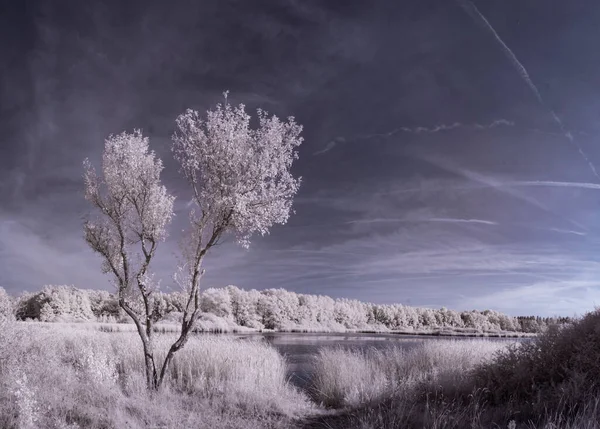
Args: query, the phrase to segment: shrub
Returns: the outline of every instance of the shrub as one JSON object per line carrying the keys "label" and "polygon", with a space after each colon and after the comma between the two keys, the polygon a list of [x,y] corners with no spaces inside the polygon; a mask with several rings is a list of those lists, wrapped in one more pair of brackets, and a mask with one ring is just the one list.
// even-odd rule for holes
{"label": "shrub", "polygon": [[584,404],[589,402],[590,398],[600,395],[600,311],[596,310],[572,324],[561,327],[554,326],[533,340],[502,352],[491,362],[481,367],[476,374],[478,384],[488,389],[492,400],[496,403],[502,403],[510,400],[533,404],[531,412],[540,412],[544,409],[561,407],[569,412],[575,412]]}

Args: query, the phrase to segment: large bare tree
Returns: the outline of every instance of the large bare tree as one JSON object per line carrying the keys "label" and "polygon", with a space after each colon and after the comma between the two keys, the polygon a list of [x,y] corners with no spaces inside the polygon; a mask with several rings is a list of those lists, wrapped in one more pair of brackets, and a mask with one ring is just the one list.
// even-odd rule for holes
{"label": "large bare tree", "polygon": [[[111,137],[106,140],[102,168],[104,179],[100,180],[89,162],[85,162],[86,197],[101,212],[98,218],[85,224],[86,239],[90,246],[103,257],[105,271],[112,274],[117,286],[119,303],[136,324],[144,349],[148,389],[157,389],[161,386],[173,357],[185,344],[200,314],[200,281],[204,272],[202,265],[208,251],[230,233],[247,249],[253,233],[266,234],[274,224],[285,224],[289,218],[293,199],[300,185],[300,178],[294,178],[290,171],[293,162],[297,157],[296,148],[302,143],[301,128],[291,116],[286,122],[261,110],[257,111],[258,127],[252,128],[244,105],[232,107],[225,96],[225,104],[219,104],[203,118],[196,111],[188,110],[177,118],[177,128],[173,138],[172,150],[191,189],[193,203],[189,215],[190,224],[182,242],[182,264],[178,267],[176,280],[183,289],[181,332],[169,349],[159,371],[156,365],[152,335],[153,325],[161,316],[162,310],[149,268],[159,242],[166,237],[166,228],[173,215],[173,199],[160,183],[161,162],[148,148],[148,141],[138,132]],[[135,294],[143,303],[141,311],[136,311],[130,298]]]}

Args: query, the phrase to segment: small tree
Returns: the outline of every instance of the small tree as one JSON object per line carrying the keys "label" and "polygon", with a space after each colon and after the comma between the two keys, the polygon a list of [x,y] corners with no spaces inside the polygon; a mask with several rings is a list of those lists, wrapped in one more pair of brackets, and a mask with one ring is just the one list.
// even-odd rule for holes
{"label": "small tree", "polygon": [[302,129],[291,116],[284,122],[262,110],[257,110],[258,126],[255,130],[250,127],[250,118],[242,104],[234,108],[229,104],[225,93],[225,105],[217,104],[216,109],[208,111],[206,119],[202,119],[197,111],[189,109],[176,120],[177,128],[173,138],[173,153],[193,193],[193,207],[189,214],[190,228],[183,243],[183,264],[179,268],[178,279],[187,299],[181,324],[181,334],[168,351],[160,376],[160,384],[175,353],[183,347],[200,313],[199,283],[204,272],[202,265],[204,257],[211,248],[219,243],[224,235],[230,233],[236,236],[238,243],[248,249],[251,236],[256,233],[266,235],[274,224],[285,224],[289,218],[293,199],[299,188],[301,179],[293,177],[290,171],[293,161],[299,157],[295,149],[303,142],[300,136]]}
{"label": "small tree", "polygon": [[[125,133],[109,137],[105,142],[102,164],[103,179],[99,178],[88,160],[84,161],[85,173],[85,196],[100,212],[98,219],[86,221],[84,228],[86,241],[92,249],[103,257],[103,271],[112,274],[116,287],[119,305],[134,322],[143,345],[148,388],[158,389],[157,367],[154,356],[153,324],[161,318],[159,302],[153,297],[156,287],[149,269],[159,242],[165,239],[167,226],[172,219],[174,199],[159,182],[163,164],[148,147],[148,139],[142,136],[139,130],[131,134]],[[143,304],[140,312],[138,302],[140,298]]]}
{"label": "small tree", "polygon": [[[295,148],[301,144],[301,127],[290,117],[286,123],[258,109],[258,129],[250,128],[250,118],[242,104],[233,109],[227,102],[208,111],[206,121],[197,112],[189,110],[177,118],[177,129],[173,137],[173,152],[193,193],[193,207],[189,213],[190,227],[182,241],[183,262],[174,278],[183,289],[181,333],[169,349],[158,375],[152,336],[152,326],[163,314],[149,268],[159,242],[165,239],[167,226],[173,215],[173,198],[160,183],[161,162],[148,148],[148,141],[139,131],[112,136],[106,140],[102,166],[103,180],[99,179],[89,162],[85,162],[86,199],[101,211],[100,218],[85,223],[85,237],[90,247],[104,258],[104,271],[112,274],[117,287],[119,304],[134,321],[143,344],[148,388],[159,389],[175,353],[185,345],[201,311],[199,289],[204,257],[228,233],[234,234],[243,246],[248,247],[253,233],[267,234],[272,225],[287,223],[293,200],[301,182],[290,174],[290,168],[297,155]],[[135,296],[142,300],[141,310],[135,307]]]}

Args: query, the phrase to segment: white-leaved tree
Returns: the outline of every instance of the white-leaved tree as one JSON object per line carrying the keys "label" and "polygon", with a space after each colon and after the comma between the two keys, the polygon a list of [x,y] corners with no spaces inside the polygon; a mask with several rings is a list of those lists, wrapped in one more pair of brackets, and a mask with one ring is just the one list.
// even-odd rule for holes
{"label": "white-leaved tree", "polygon": [[199,292],[200,280],[204,272],[202,265],[205,256],[210,249],[219,243],[226,234],[233,234],[242,246],[248,248],[253,234],[267,235],[274,224],[285,224],[289,218],[293,199],[299,189],[301,178],[294,178],[290,170],[293,162],[298,156],[296,149],[302,142],[301,127],[292,116],[284,122],[262,110],[257,111],[258,126],[254,129],[250,123],[251,119],[243,104],[233,108],[229,103],[225,92],[225,104],[218,104],[214,110],[209,110],[205,119],[196,111],[189,109],[177,118],[172,150],[183,174],[191,188],[193,205],[189,215],[190,227],[182,244],[183,264],[179,268],[178,282],[185,292],[187,299],[183,312],[180,335],[169,349],[160,376],[161,384],[169,364],[175,353],[184,346],[201,310],[201,302]]}
{"label": "white-leaved tree", "polygon": [[[301,129],[292,116],[285,122],[258,109],[258,127],[252,128],[244,105],[232,107],[225,96],[225,105],[219,104],[203,118],[196,111],[188,110],[177,118],[172,149],[181,171],[191,188],[193,203],[189,216],[190,225],[182,241],[182,262],[174,278],[183,290],[181,332],[169,349],[159,371],[154,353],[152,326],[163,315],[149,268],[159,242],[165,239],[167,227],[173,215],[173,198],[160,183],[161,162],[148,147],[148,141],[139,131],[112,136],[106,140],[102,166],[103,178],[99,178],[89,162],[85,162],[86,197],[100,212],[99,218],[85,223],[85,234],[88,244],[103,257],[105,271],[112,274],[117,287],[119,304],[135,323],[143,344],[148,388],[157,389],[161,386],[175,353],[184,346],[201,312],[200,281],[203,274],[202,264],[207,252],[228,234],[234,235],[243,247],[248,247],[253,233],[266,234],[274,224],[285,224],[289,218],[293,199],[300,185],[300,178],[294,178],[289,170],[297,156],[296,148],[302,143]],[[135,306],[135,295],[142,298],[141,310]]]}
{"label": "white-leaved tree", "polygon": [[84,161],[85,197],[100,213],[95,219],[88,219],[84,226],[85,238],[90,247],[103,257],[103,271],[111,274],[116,287],[119,305],[131,318],[136,326],[143,345],[147,382],[148,388],[158,389],[158,373],[154,350],[153,325],[162,317],[160,300],[154,299],[157,287],[150,270],[150,266],[158,245],[167,237],[166,228],[172,219],[174,198],[160,182],[160,174],[163,168],[161,160],[148,148],[148,139],[136,130],[133,134],[124,133],[106,138],[102,161],[102,177],[100,178],[88,160]]}

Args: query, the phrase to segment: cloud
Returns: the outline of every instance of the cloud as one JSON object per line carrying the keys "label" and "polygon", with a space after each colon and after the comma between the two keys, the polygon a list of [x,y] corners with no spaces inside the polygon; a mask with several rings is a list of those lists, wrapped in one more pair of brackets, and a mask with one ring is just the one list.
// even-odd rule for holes
{"label": "cloud", "polygon": [[432,218],[427,221],[434,222],[459,223],[470,223],[490,225],[498,225],[498,223],[493,221],[478,219],[466,219],[446,218]]}
{"label": "cloud", "polygon": [[584,182],[573,182],[551,181],[545,181],[540,180],[536,181],[507,181],[503,183],[499,183],[499,186],[513,187],[517,186],[530,187],[547,187],[570,188],[586,189],[595,190],[600,190],[600,184]]}
{"label": "cloud", "polygon": [[474,123],[472,124],[464,124],[459,122],[455,122],[451,124],[441,124],[430,127],[421,126],[413,127],[399,127],[387,132],[353,136],[351,137],[345,137],[339,136],[332,140],[322,149],[313,153],[313,155],[319,155],[330,151],[340,143],[362,141],[377,138],[389,138],[399,133],[424,134],[431,134],[458,129],[485,130],[503,126],[515,126],[514,122],[503,119],[499,119],[487,124]]}
{"label": "cloud", "polygon": [[346,140],[342,137],[336,137],[336,138],[332,140],[322,149],[313,153],[313,155],[319,155],[328,152],[334,148],[338,143],[344,143]]}
{"label": "cloud", "polygon": [[[100,279],[100,263],[94,264],[91,252],[86,247],[83,239],[76,240],[63,235],[60,239],[54,236],[51,231],[40,233],[27,226],[23,222],[0,216],[0,256],[5,266],[11,269],[4,269],[0,274],[0,281],[5,288],[12,292],[16,292],[14,282],[21,286],[26,285],[28,290],[36,290],[45,284],[74,284],[85,288],[107,283],[107,279]],[[23,273],[27,273],[26,280],[22,280]]]}
{"label": "cloud", "polygon": [[561,229],[557,228],[548,228],[548,230],[560,233],[577,235],[580,236],[586,236],[587,234],[588,233],[578,231]]}
{"label": "cloud", "polygon": [[[462,176],[470,180],[477,187],[491,188],[496,190],[515,199],[537,208],[555,217],[563,220],[580,229],[587,230],[585,226],[574,220],[565,217],[547,205],[541,202],[537,199],[527,194],[513,188],[523,186],[553,186],[571,187],[578,187],[573,183],[569,182],[520,181],[511,181],[501,180],[491,176],[482,174],[459,167],[451,161],[431,154],[423,154],[421,151],[416,157],[449,172]],[[569,186],[565,184],[570,183]]]}
{"label": "cloud", "polygon": [[533,314],[532,308],[540,308],[534,313],[545,316],[568,315],[581,315],[586,312],[593,310],[595,306],[600,305],[600,282],[592,280],[582,280],[575,278],[566,280],[537,282],[518,286],[500,288],[496,291],[476,297],[472,296],[463,298],[462,305],[468,308],[480,308],[499,309],[514,315],[529,315]]}
{"label": "cloud", "polygon": [[363,219],[348,221],[344,223],[351,224],[366,224],[389,223],[424,222],[431,222],[454,223],[468,223],[490,225],[498,225],[498,223],[493,221],[478,219],[471,219],[449,218],[424,218],[420,219],[416,218],[375,218],[371,219]]}

